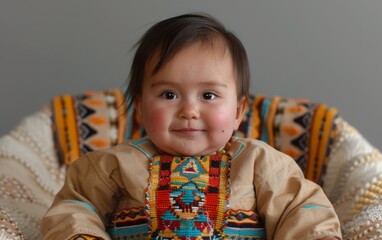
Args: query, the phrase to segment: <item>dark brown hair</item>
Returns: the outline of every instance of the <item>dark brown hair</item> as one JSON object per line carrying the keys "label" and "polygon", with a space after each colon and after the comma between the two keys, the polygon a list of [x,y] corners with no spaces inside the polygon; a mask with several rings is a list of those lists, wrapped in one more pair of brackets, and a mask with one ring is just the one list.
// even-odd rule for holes
{"label": "dark brown hair", "polygon": [[236,81],[238,100],[244,97],[248,100],[249,96],[250,71],[246,52],[240,40],[231,32],[227,31],[222,24],[211,16],[200,14],[187,14],[167,19],[157,23],[150,28],[134,46],[137,48],[130,71],[128,86],[125,95],[128,105],[131,106],[135,99],[141,96],[144,74],[147,63],[156,52],[159,55],[157,64],[153,70],[152,75],[157,72],[178,52],[183,48],[198,41],[209,41],[212,45],[215,38],[221,38],[225,43],[230,52],[236,73]]}

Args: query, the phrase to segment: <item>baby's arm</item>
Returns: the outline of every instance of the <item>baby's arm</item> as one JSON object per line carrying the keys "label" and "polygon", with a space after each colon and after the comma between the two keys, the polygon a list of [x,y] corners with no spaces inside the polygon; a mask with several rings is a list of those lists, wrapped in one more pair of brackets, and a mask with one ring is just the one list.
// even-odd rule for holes
{"label": "baby's arm", "polygon": [[263,155],[264,159],[259,159],[255,164],[255,188],[257,199],[257,207],[260,214],[263,217],[267,234],[267,238],[274,239],[341,239],[341,232],[338,218],[332,205],[327,198],[320,187],[311,181],[305,179],[300,169],[294,160],[283,154],[270,150],[269,152],[265,151]]}
{"label": "baby's arm", "polygon": [[[97,237],[92,239],[110,239],[110,236],[106,233],[105,224],[107,223],[106,214],[112,212],[117,203],[113,199],[118,189],[109,178],[108,180],[101,172],[99,167],[95,168],[94,165],[102,164],[102,158],[105,156],[98,153],[92,153],[92,159],[87,155],[73,163],[68,169],[64,186],[57,195],[51,207],[46,214],[43,219],[41,227],[44,239],[73,239],[74,236],[82,234]],[[107,159],[107,163],[112,169],[113,165],[112,159]],[[103,164],[106,165],[105,160]]]}

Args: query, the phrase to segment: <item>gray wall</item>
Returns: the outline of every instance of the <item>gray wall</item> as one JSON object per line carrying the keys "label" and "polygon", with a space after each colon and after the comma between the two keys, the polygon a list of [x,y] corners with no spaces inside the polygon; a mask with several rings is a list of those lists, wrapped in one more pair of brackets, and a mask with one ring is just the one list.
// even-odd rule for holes
{"label": "gray wall", "polygon": [[371,143],[382,150],[382,141],[380,124],[382,119],[382,97],[379,93],[382,89],[382,1],[336,0],[255,0],[239,1],[223,0],[209,1],[203,0],[193,1],[171,0],[163,1],[127,1],[71,0],[60,1],[46,0],[0,0],[0,135],[8,132],[24,117],[38,110],[55,95],[67,93],[79,93],[89,89],[100,89],[121,86],[126,78],[132,55],[129,50],[132,45],[151,24],[168,17],[188,12],[204,11],[218,18],[242,40],[249,54],[252,74],[252,91],[265,94],[308,98],[314,101],[327,103],[338,108],[345,119],[362,132]]}

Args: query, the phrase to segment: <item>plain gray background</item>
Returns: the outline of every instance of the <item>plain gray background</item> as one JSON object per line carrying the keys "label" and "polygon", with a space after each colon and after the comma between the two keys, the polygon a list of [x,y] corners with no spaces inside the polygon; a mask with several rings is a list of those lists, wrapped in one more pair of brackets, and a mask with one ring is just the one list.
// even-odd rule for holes
{"label": "plain gray background", "polygon": [[382,98],[380,94],[382,87],[382,1],[337,0],[241,0],[155,1],[139,0],[135,1],[67,0],[63,1],[47,0],[0,0],[0,135],[5,134],[18,124],[22,118],[37,111],[55,95],[68,93],[72,94],[81,93],[86,90],[97,90],[122,86],[128,74],[132,56],[131,47],[152,24],[162,19],[189,12],[206,12],[219,19],[241,39],[247,50],[251,66],[252,82],[252,92],[257,94],[278,95],[286,97],[306,98],[318,102],[323,102],[338,108],[341,115],[354,126],[375,146],[382,150],[382,144],[380,124],[382,117]]}

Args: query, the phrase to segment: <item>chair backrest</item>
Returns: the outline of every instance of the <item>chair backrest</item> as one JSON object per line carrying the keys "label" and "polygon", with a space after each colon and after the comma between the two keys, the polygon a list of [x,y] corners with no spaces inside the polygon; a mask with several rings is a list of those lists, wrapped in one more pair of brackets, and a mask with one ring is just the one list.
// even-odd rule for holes
{"label": "chair backrest", "polygon": [[[242,123],[234,135],[241,137],[247,137],[261,140],[292,157],[301,168],[307,178],[321,184],[329,159],[330,150],[336,133],[335,119],[338,117],[336,109],[328,107],[324,104],[313,103],[305,99],[297,99],[277,97],[257,96],[251,98]],[[117,144],[122,142],[126,139],[136,139],[144,136],[145,132],[133,108],[127,109],[122,92],[116,89],[101,91],[90,91],[83,94],[56,96],[51,103],[53,116],[52,120],[53,124],[54,140],[59,161],[63,164],[69,164],[85,153]]]}

